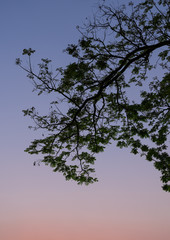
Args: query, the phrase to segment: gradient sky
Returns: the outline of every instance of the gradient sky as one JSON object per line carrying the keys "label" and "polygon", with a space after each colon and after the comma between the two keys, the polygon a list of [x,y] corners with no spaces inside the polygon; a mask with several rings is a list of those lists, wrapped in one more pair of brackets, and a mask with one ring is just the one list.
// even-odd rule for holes
{"label": "gradient sky", "polygon": [[[31,131],[26,127],[32,123],[30,119],[23,117],[22,110],[34,105],[45,110],[49,107],[44,96],[37,97],[32,91],[32,85],[24,72],[15,65],[15,58],[21,57],[22,49],[30,47],[37,50],[33,60],[36,65],[42,57],[48,57],[54,61],[53,68],[69,64],[69,57],[62,50],[70,43],[74,43],[80,36],[76,29],[76,25],[81,25],[86,17],[92,16],[96,2],[95,0],[1,0],[0,5],[0,105],[1,112],[0,121],[0,240],[7,240],[136,240],[170,240],[170,195],[162,191],[159,172],[148,162],[138,156],[131,155],[129,149],[123,150],[116,148],[114,144],[107,147],[104,153],[98,155],[96,166],[96,174],[100,181],[90,186],[79,186],[73,182],[66,182],[62,175],[53,173],[51,168],[45,166],[33,167],[33,161],[38,157],[30,156],[23,151],[34,138],[38,137],[38,132]],[[115,1],[115,5],[121,2],[125,4],[126,0]]]}

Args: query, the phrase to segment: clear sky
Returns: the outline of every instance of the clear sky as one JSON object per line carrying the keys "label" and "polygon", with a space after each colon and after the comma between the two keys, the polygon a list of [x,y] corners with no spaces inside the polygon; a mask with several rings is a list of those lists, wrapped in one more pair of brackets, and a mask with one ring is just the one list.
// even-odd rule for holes
{"label": "clear sky", "polygon": [[[62,50],[67,47],[67,44],[75,42],[80,36],[76,29],[76,25],[81,25],[86,17],[91,16],[97,0],[1,0],[0,5],[0,105],[1,112],[0,119],[0,240],[7,240],[136,240],[170,240],[170,195],[162,191],[159,172],[148,162],[138,156],[131,155],[129,149],[123,150],[116,148],[114,144],[109,146],[104,152],[98,156],[96,164],[96,172],[99,182],[89,186],[79,186],[73,182],[66,182],[62,175],[54,173],[47,166],[33,167],[33,161],[38,157],[30,156],[23,151],[35,137],[39,136],[37,132],[31,131],[26,127],[32,123],[30,119],[23,117],[22,110],[34,105],[46,110],[48,105],[45,97],[38,97],[32,91],[32,85],[24,72],[15,65],[15,58],[21,57],[22,49],[31,47],[37,51],[33,60],[36,65],[42,57],[48,57],[54,61],[54,68],[68,64],[70,60]],[[115,5],[121,2],[125,4],[126,0],[115,1]]]}

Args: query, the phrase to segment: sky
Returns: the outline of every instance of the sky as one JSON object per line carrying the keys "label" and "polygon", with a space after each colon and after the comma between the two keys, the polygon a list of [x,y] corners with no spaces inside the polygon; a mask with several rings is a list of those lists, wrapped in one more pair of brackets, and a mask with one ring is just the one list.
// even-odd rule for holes
{"label": "sky", "polygon": [[[70,59],[63,51],[69,43],[73,43],[77,41],[80,35],[76,28],[77,25],[82,25],[85,18],[93,14],[97,1],[93,0],[14,0],[0,0],[0,64],[1,68],[0,75],[0,107],[1,111],[0,120],[0,240],[7,240],[114,240],[170,240],[170,195],[161,189],[160,173],[148,162],[143,158],[130,154],[130,150],[116,148],[114,143],[108,146],[104,153],[98,155],[96,165],[96,172],[99,182],[89,186],[80,186],[73,182],[66,181],[62,175],[54,172],[48,167],[43,165],[34,167],[33,162],[39,157],[31,156],[23,151],[38,135],[38,132],[29,130],[28,126],[32,124],[31,120],[23,116],[22,110],[34,106],[39,107],[45,111],[49,107],[46,97],[38,96],[32,90],[32,85],[25,73],[15,65],[15,59],[22,56],[22,49],[30,47],[37,50],[33,60],[36,65],[42,57],[52,59],[55,68],[69,64]],[[114,1],[114,5],[127,2],[124,0]]]}

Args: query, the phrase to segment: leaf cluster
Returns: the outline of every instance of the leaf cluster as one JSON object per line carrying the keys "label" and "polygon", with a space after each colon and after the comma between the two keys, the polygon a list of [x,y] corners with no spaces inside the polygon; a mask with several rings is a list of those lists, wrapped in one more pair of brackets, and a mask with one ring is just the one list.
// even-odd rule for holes
{"label": "leaf cluster", "polygon": [[[92,20],[88,19],[82,28],[77,28],[82,35],[77,44],[69,44],[65,51],[75,59],[65,69],[57,68],[55,74],[50,69],[51,60],[43,58],[38,66],[38,72],[33,72],[31,65],[31,56],[35,51],[30,48],[23,50],[23,54],[28,56],[29,60],[28,68],[23,67],[21,60],[17,58],[16,63],[28,73],[28,77],[32,79],[34,85],[34,89],[39,95],[43,93],[54,93],[56,98],[50,105],[50,111],[48,115],[42,116],[33,108],[22,111],[35,121],[35,129],[43,129],[48,131],[49,136],[34,140],[26,150],[30,154],[42,154],[44,163],[51,166],[55,172],[61,172],[67,180],[74,180],[81,184],[88,184],[98,181],[94,174],[94,165],[97,153],[103,152],[107,145],[116,141],[119,148],[130,147],[132,154],[138,154],[153,162],[155,167],[160,171],[164,191],[170,191],[170,160],[167,143],[168,139],[170,118],[170,97],[169,50],[170,43],[169,28],[169,16],[170,10],[168,0],[161,1],[145,0],[136,5],[131,1],[126,11],[126,5],[116,9],[111,5],[106,5],[104,1],[99,7],[98,11]],[[157,68],[164,75],[155,77]],[[67,104],[65,109],[60,108],[63,102]],[[137,100],[134,96],[139,92]]]}

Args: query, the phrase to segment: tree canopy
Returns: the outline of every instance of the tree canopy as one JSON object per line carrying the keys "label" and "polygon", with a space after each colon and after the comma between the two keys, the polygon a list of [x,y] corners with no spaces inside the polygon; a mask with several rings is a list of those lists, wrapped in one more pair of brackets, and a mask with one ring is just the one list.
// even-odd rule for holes
{"label": "tree canopy", "polygon": [[[39,139],[35,139],[25,151],[31,154],[41,154],[43,163],[51,166],[55,172],[61,172],[67,180],[74,180],[81,184],[89,184],[98,180],[94,175],[95,170],[93,166],[96,159],[96,154],[104,151],[106,145],[115,141],[120,148],[129,147],[133,154],[139,154],[154,163],[155,168],[161,172],[161,179],[164,191],[170,191],[170,157],[168,153],[168,140],[170,117],[170,76],[168,64],[170,58],[168,50],[170,45],[169,23],[170,9],[169,0],[145,0],[136,5],[132,2],[117,8],[103,1],[98,8],[92,19],[87,19],[82,27],[77,27],[81,37],[76,44],[70,44],[64,51],[73,57],[73,61],[64,68],[58,67],[55,72],[51,71],[51,60],[43,58],[36,71],[32,71],[31,56],[35,51],[30,48],[23,50],[23,55],[27,55],[29,62],[27,68],[23,65],[21,59],[16,59],[16,63],[27,72],[34,85],[34,89],[39,95],[45,93],[54,93],[56,97],[50,105],[50,114],[41,116],[34,107],[22,111],[34,120],[35,124],[34,128],[48,130],[48,135]],[[60,108],[64,100],[65,108]]]}

